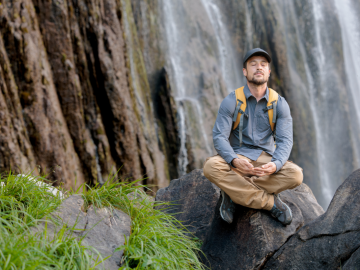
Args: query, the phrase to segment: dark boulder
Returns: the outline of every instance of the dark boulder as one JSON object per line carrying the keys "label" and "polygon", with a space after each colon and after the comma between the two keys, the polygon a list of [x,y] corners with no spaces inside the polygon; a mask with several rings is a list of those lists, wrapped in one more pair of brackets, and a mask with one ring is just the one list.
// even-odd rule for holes
{"label": "dark boulder", "polygon": [[220,196],[220,190],[217,186],[213,184],[203,175],[202,170],[198,169],[178,179],[172,180],[169,186],[158,191],[156,195],[156,201],[172,202],[173,204],[171,208],[166,208],[165,212],[176,214],[176,218],[184,223],[193,234],[201,240],[205,240],[215,216],[215,208]]}
{"label": "dark boulder", "polygon": [[274,255],[265,265],[264,269],[356,269],[360,269],[360,214],[360,170],[357,170],[349,176],[337,190],[326,213],[303,227],[277,252]]}
{"label": "dark boulder", "polygon": [[165,210],[172,213],[186,225],[192,225],[188,228],[199,238],[203,241],[202,250],[206,257],[202,261],[213,269],[258,269],[302,226],[316,218],[324,212],[309,188],[304,184],[292,190],[288,190],[281,193],[281,198],[291,207],[294,217],[293,222],[288,226],[284,226],[272,218],[267,211],[262,211],[251,209],[237,205],[233,224],[228,224],[221,219],[219,213],[219,189],[204,177],[201,170],[196,170],[178,179],[171,181],[169,187],[159,190],[155,200],[174,202],[174,207]]}
{"label": "dark boulder", "polygon": [[360,269],[360,248],[358,248],[351,256],[346,262],[342,268],[342,270],[347,270]]}

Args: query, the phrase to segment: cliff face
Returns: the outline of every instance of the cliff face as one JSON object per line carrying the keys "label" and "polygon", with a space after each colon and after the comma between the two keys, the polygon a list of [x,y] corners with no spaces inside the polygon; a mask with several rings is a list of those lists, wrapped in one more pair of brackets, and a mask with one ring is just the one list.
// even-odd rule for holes
{"label": "cliff face", "polygon": [[69,188],[85,182],[91,184],[105,181],[109,175],[119,172],[122,177],[145,178],[144,183],[164,188],[169,181],[196,168],[201,168],[205,158],[216,153],[212,143],[212,129],[220,102],[227,94],[246,82],[242,74],[242,57],[247,50],[256,47],[265,48],[272,56],[272,72],[269,85],[285,97],[291,108],[294,124],[294,147],[290,158],[304,169],[305,181],[312,189],[321,204],[326,207],[336,188],[347,175],[360,164],[360,112],[356,102],[360,97],[356,91],[358,82],[350,74],[352,70],[360,70],[356,56],[350,52],[360,41],[353,35],[346,36],[346,29],[352,34],[360,29],[351,27],[351,12],[359,9],[359,4],[349,0],[343,5],[340,0],[324,1],[258,1],[182,0],[74,0],[62,1],[24,0],[20,1],[0,0],[0,172],[10,170],[34,171],[34,173],[51,172],[48,178]]}
{"label": "cliff face", "polygon": [[2,1],[0,7],[1,38],[0,42],[1,60],[1,91],[0,95],[1,121],[0,170],[4,171],[9,169],[27,171],[35,169],[34,173],[45,172],[51,173],[49,178],[63,183],[68,188],[84,183],[102,182],[119,169],[120,175],[137,179],[148,178],[143,182],[160,186],[166,186],[168,173],[165,159],[159,148],[151,94],[130,4],[128,0],[90,1],[31,1]]}

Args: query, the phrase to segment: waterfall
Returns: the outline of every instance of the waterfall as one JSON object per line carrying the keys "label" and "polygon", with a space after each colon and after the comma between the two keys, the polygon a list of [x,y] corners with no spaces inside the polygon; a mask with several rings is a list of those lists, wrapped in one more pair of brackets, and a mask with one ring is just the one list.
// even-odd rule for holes
{"label": "waterfall", "polygon": [[213,0],[201,0],[204,7],[209,18],[215,33],[216,40],[219,53],[219,60],[223,77],[224,77],[228,92],[231,92],[243,85],[241,80],[242,76],[242,72],[239,66],[239,62],[235,55],[231,40],[228,31],[224,22],[223,17],[219,8],[214,2]]}
{"label": "waterfall", "polygon": [[[325,137],[324,131],[320,127],[321,120],[318,105],[317,107],[318,102],[316,90],[316,85],[313,78],[306,50],[302,42],[303,38],[301,36],[293,4],[288,2],[294,24],[296,37],[299,42],[299,49],[304,60],[304,67],[308,85],[307,90],[308,88],[307,96],[312,116],[313,116],[315,133],[316,137],[317,156],[319,167],[319,171],[323,172],[320,178],[324,200],[324,205],[328,205],[332,197],[333,193],[330,187],[330,181],[325,153],[324,137]],[[317,1],[313,1],[313,10],[316,23],[314,26],[315,30],[315,45],[313,48],[313,54],[316,58],[317,67],[323,64],[325,59],[321,42],[319,31],[319,23],[322,17],[321,7]],[[318,79],[322,80],[321,75]]]}
{"label": "waterfall", "polygon": [[[356,110],[353,116],[353,125],[359,129],[353,131],[355,139],[359,140],[360,114],[360,75],[360,57],[359,53],[360,49],[360,30],[358,13],[356,11],[353,7],[351,0],[335,0],[335,4],[338,12],[338,17],[340,22],[343,51],[346,73],[347,74],[349,101],[353,103],[352,110]],[[356,147],[356,163],[360,168],[360,147]],[[359,145],[359,141],[356,143]]]}
{"label": "waterfall", "polygon": [[[162,1],[162,11],[164,20],[165,36],[167,48],[167,66],[169,70],[171,86],[174,90],[174,96],[178,110],[178,121],[180,142],[179,157],[179,175],[185,174],[188,164],[189,152],[189,145],[196,160],[201,160],[214,153],[211,130],[213,123],[203,119],[209,118],[210,111],[216,113],[220,103],[227,93],[234,90],[242,85],[242,72],[231,41],[222,13],[215,1],[200,0],[192,2],[186,0],[178,1]],[[195,17],[192,23],[189,13],[190,8],[192,13],[196,8],[198,13],[205,16],[201,18]],[[203,31],[208,31],[211,38],[206,39]],[[193,134],[201,134],[201,138],[195,140]],[[207,88],[209,92],[205,96],[203,87]],[[194,24],[204,24],[195,28]],[[206,85],[199,87],[202,81]],[[210,120],[214,120],[213,115]]]}
{"label": "waterfall", "polygon": [[[196,83],[196,77],[186,72],[186,67],[188,63],[186,52],[187,45],[190,41],[191,37],[185,33],[190,33],[191,29],[186,29],[186,24],[183,18],[179,12],[182,9],[173,1],[163,0],[163,10],[165,25],[165,33],[168,48],[168,63],[167,65],[169,69],[171,86],[174,90],[176,104],[178,108],[178,120],[180,144],[178,166],[179,164],[179,176],[184,175],[187,171],[188,162],[187,143],[191,144],[192,142],[187,142],[187,132],[195,132],[187,127],[192,119],[194,119],[203,139],[203,147],[209,156],[213,153],[212,148],[210,145],[207,132],[205,128],[201,113],[203,109],[199,96],[194,86]],[[192,115],[188,115],[186,105],[191,106],[197,113]]]}
{"label": "waterfall", "polygon": [[[339,184],[360,164],[360,105],[360,75],[360,57],[358,53],[360,49],[360,32],[359,21],[353,0],[341,0],[323,1],[319,0],[283,1],[248,1],[226,2],[218,0],[186,0],[172,1],[162,0],[162,10],[164,25],[164,38],[167,48],[166,62],[171,84],[178,109],[178,121],[180,142],[179,157],[179,175],[185,174],[190,163],[203,160],[208,155],[214,153],[211,137],[211,131],[220,102],[229,92],[244,84],[241,68],[241,54],[254,47],[262,47],[274,55],[272,83],[277,83],[281,92],[287,99],[292,110],[296,112],[294,125],[299,133],[296,134],[294,161],[300,163],[307,175],[305,182],[313,187],[320,203],[326,208]],[[306,147],[307,137],[312,141]],[[227,18],[228,13],[235,17]],[[242,41],[236,44],[233,40]]]}
{"label": "waterfall", "polygon": [[[324,205],[328,205],[332,198],[334,191],[331,190],[331,181],[329,173],[330,171],[329,165],[330,165],[326,155],[326,145],[324,144],[327,131],[321,128],[321,121],[326,120],[321,118],[321,113],[319,109],[321,110],[318,105],[321,100],[317,96],[317,88],[314,82],[314,78],[310,75],[310,71],[306,57],[306,55],[303,55],[306,59],[305,63],[306,73],[309,85],[309,102],[314,121],[314,126],[316,137],[317,154],[318,158],[319,170],[321,173],[320,181],[321,181],[322,192],[324,199]],[[314,56],[317,64],[316,68],[320,73],[317,79],[320,80],[320,85],[324,85],[323,82],[324,80],[323,67],[325,63],[324,49],[322,44],[322,40],[320,36],[320,25],[323,20],[323,15],[320,4],[317,0],[313,0],[313,10],[315,21],[314,27],[315,31],[315,43],[313,49],[312,56]],[[328,87],[322,87],[320,96],[325,97]]]}

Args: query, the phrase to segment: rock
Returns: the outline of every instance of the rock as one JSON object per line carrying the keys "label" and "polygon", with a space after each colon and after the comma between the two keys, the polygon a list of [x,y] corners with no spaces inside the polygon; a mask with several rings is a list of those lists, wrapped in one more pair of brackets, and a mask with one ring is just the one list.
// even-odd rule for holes
{"label": "rock", "polygon": [[219,210],[219,189],[204,177],[201,170],[196,170],[178,179],[171,181],[169,187],[159,190],[156,197],[157,201],[174,202],[174,207],[164,210],[174,214],[177,219],[184,221],[184,225],[190,225],[189,230],[203,241],[202,250],[207,258],[203,258],[203,262],[213,269],[258,269],[300,228],[324,213],[308,186],[303,184],[292,190],[285,191],[280,194],[283,201],[287,203],[293,211],[294,219],[290,226],[284,226],[270,216],[269,212],[251,209],[237,205],[233,224],[228,224],[220,218]]}
{"label": "rock", "polygon": [[359,268],[360,264],[360,248],[358,248],[351,256],[346,262],[342,268],[342,270],[350,270],[354,269]]}
{"label": "rock", "polygon": [[184,223],[194,235],[203,241],[205,240],[215,216],[215,207],[220,196],[220,190],[217,186],[213,184],[203,175],[202,170],[198,169],[178,179],[172,180],[169,186],[158,191],[155,200],[157,201],[172,202],[175,204],[170,208],[164,207],[166,212],[174,214],[176,213],[176,218]]}
{"label": "rock", "polygon": [[[111,211],[107,208],[95,209],[92,205],[88,208],[86,213],[82,210],[84,202],[81,196],[73,195],[68,198],[62,203],[58,209],[51,214],[54,219],[54,224],[47,224],[47,235],[51,237],[60,230],[65,223],[69,233],[78,238],[83,237],[82,245],[94,247],[101,255],[102,259],[111,256],[98,266],[101,268],[108,269],[117,269],[120,267],[123,251],[115,251],[117,247],[124,245],[125,241],[125,237],[130,235],[131,220],[129,216],[120,210],[115,209]],[[40,232],[44,230],[45,223],[41,223],[37,227],[33,228],[33,232]],[[98,256],[95,253],[91,255]]]}
{"label": "rock", "polygon": [[349,176],[337,190],[328,209],[325,214],[319,217],[299,230],[296,234],[292,236],[286,244],[281,247],[265,265],[264,269],[338,269],[343,266],[345,267],[341,269],[356,269],[360,264],[356,264],[360,259],[360,217],[359,213],[360,209],[360,170],[357,170]]}

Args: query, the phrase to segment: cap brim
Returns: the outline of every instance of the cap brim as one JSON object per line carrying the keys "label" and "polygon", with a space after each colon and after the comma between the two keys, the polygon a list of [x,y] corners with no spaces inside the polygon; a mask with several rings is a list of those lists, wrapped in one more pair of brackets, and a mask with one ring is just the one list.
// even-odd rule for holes
{"label": "cap brim", "polygon": [[259,51],[257,52],[255,52],[247,57],[244,61],[244,63],[248,61],[251,57],[256,56],[262,56],[266,58],[269,63],[271,63],[271,59],[272,60],[270,56],[267,53]]}

